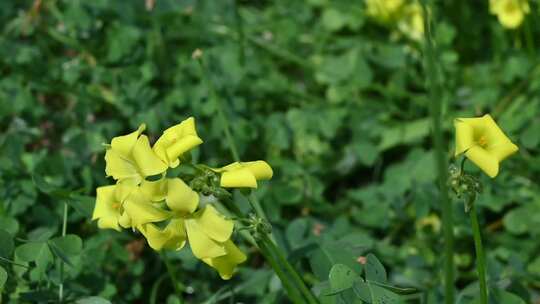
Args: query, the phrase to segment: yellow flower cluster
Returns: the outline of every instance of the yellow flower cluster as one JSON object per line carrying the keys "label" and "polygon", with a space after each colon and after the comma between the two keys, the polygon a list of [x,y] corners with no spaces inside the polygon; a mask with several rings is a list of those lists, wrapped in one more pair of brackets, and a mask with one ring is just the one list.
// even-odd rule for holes
{"label": "yellow flower cluster", "polygon": [[518,27],[522,24],[526,14],[530,13],[530,8],[529,4],[527,0],[490,0],[490,12],[495,15],[496,15],[500,23],[505,27],[510,29],[514,29]]}
{"label": "yellow flower cluster", "polygon": [[[146,238],[150,247],[158,251],[164,249],[181,250],[188,241],[195,257],[217,270],[223,279],[230,279],[236,266],[246,260],[246,256],[231,240],[235,222],[223,216],[212,204],[201,205],[199,201],[199,194],[193,190],[180,178],[166,178],[166,169],[178,167],[182,160],[182,155],[203,142],[196,133],[195,120],[191,117],[165,131],[152,147],[147,136],[142,134],[145,128],[144,123],[135,131],[129,134],[113,138],[105,154],[107,176],[111,176],[116,180],[116,184],[97,188],[96,203],[92,219],[97,220],[99,228],[121,230],[121,228],[130,228],[140,231]],[[237,162],[224,167],[211,170],[221,175],[220,180],[221,187],[247,187],[256,188],[258,180],[270,179],[273,173],[271,168],[264,160],[244,163]]]}
{"label": "yellow flower cluster", "polygon": [[393,0],[366,0],[366,7],[367,15],[385,25],[397,27],[399,31],[411,39],[419,41],[422,40],[424,33],[424,28],[422,10],[421,6],[417,1]]}

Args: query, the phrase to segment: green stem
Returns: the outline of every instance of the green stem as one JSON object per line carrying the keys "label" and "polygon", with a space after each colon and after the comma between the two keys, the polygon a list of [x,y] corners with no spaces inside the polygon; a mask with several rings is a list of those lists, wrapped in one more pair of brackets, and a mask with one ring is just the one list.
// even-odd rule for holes
{"label": "green stem", "polygon": [[435,148],[436,165],[438,173],[438,181],[441,201],[443,222],[443,229],[445,244],[444,248],[445,300],[445,304],[454,304],[454,274],[453,253],[454,251],[452,206],[448,194],[447,177],[447,163],[445,157],[445,149],[442,126],[442,110],[443,88],[441,76],[437,66],[436,53],[432,37],[429,17],[435,14],[428,14],[425,0],[423,4],[425,35],[425,67],[430,96],[430,113],[432,120],[432,137]]}
{"label": "green stem", "polygon": [[488,297],[486,281],[486,268],[484,252],[482,242],[480,229],[478,221],[476,208],[473,202],[470,212],[470,216],[474,239],[476,255],[476,263],[480,288],[480,304],[488,304]]}
{"label": "green stem", "polygon": [[280,248],[278,248],[272,240],[267,235],[263,235],[262,238],[263,241],[268,244],[268,248],[274,253],[278,260],[283,266],[289,275],[296,287],[302,294],[307,302],[308,303],[318,303],[318,301],[307,287],[302,279],[298,273],[289,262]]}
{"label": "green stem", "polygon": [[266,214],[262,208],[261,204],[260,203],[253,192],[247,197],[247,198],[252,208],[255,212],[257,216],[263,219],[268,221]]}
{"label": "green stem", "polygon": [[171,280],[171,282],[175,291],[176,295],[180,296],[182,292],[180,290],[176,274],[167,256],[164,252],[161,252],[160,255],[166,267],[168,273]]}
{"label": "green stem", "polygon": [[288,295],[290,300],[294,303],[298,304],[302,304],[306,303],[302,296],[300,292],[294,285],[291,279],[286,273],[281,265],[279,265],[278,259],[272,251],[272,250],[269,246],[269,241],[260,238],[257,242],[259,248],[266,260],[274,270],[276,274],[280,279]]}
{"label": "green stem", "polygon": [[[62,260],[60,259],[59,273],[59,277],[60,281],[58,295],[59,303],[63,303],[63,291],[64,287],[63,283],[64,269],[64,264]],[[65,237],[67,232],[67,225],[68,207],[67,203],[64,202],[63,214],[62,231],[62,237]]]}

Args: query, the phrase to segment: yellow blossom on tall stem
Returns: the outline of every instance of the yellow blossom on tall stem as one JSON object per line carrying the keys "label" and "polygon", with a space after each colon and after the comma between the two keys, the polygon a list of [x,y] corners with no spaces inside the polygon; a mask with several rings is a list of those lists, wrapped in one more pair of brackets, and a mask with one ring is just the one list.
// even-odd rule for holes
{"label": "yellow blossom on tall stem", "polygon": [[459,118],[455,119],[454,124],[456,132],[456,140],[455,157],[463,153],[470,160],[489,176],[493,178],[499,173],[499,163],[511,155],[518,151],[518,147],[513,143],[510,140],[498,126],[490,115],[488,114],[477,118]]}
{"label": "yellow blossom on tall stem", "polygon": [[495,15],[496,15],[500,23],[505,27],[510,29],[514,29],[520,26],[523,22],[526,14],[530,13],[530,8],[529,4],[527,0],[490,0],[490,12]]}

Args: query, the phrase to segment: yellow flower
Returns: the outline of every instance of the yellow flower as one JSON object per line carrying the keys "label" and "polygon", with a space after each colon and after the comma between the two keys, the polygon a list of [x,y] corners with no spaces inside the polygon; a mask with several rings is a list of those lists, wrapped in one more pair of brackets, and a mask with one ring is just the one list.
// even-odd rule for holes
{"label": "yellow flower", "polygon": [[107,150],[105,155],[106,165],[106,174],[119,181],[132,184],[137,185],[143,181],[145,177],[160,174],[166,171],[167,165],[158,158],[151,148],[147,137],[141,134],[145,127],[143,123],[137,130],[127,135],[120,136],[113,138],[110,145]]}
{"label": "yellow flower", "polygon": [[163,230],[154,224],[148,223],[141,225],[138,229],[146,238],[151,248],[158,251],[162,248],[180,250],[184,245],[186,240],[185,221],[184,217],[190,216],[197,208],[199,203],[199,195],[195,192],[178,177],[173,179],[163,179],[156,181],[146,181],[141,184],[140,189],[143,194],[151,200],[155,202],[165,201],[170,210],[173,217]]}
{"label": "yellow flower", "polygon": [[163,230],[159,229],[155,224],[151,223],[146,224],[141,226],[138,230],[144,235],[148,242],[151,248],[157,251],[164,249],[179,250],[183,248],[186,242],[186,235],[184,227],[184,220],[180,218],[175,218],[170,221]]}
{"label": "yellow flower", "polygon": [[138,187],[127,184],[119,183],[115,185],[96,188],[96,203],[92,217],[92,220],[98,220],[98,227],[102,229],[110,228],[120,231],[120,226],[126,228],[139,225],[140,223],[159,222],[171,216],[165,211],[155,207],[140,191]]}
{"label": "yellow flower", "polygon": [[390,22],[391,20],[395,18],[399,11],[402,7],[404,2],[403,0],[366,0],[366,10],[368,15],[376,19],[381,22],[386,23]]}
{"label": "yellow flower", "polygon": [[465,153],[466,157],[469,159],[488,175],[493,178],[498,174],[499,168],[499,163],[514,153],[518,151],[518,147],[510,141],[510,140],[497,125],[490,115],[488,114],[477,118],[459,118],[455,119],[454,124],[456,131],[456,143],[455,156]]}
{"label": "yellow flower", "polygon": [[148,222],[138,226],[138,230],[145,236],[151,248],[158,251],[164,249],[181,250],[188,239],[193,255],[209,265],[217,269],[223,279],[229,279],[236,265],[244,261],[246,256],[230,241],[234,226],[234,222],[224,217],[211,205],[207,205],[203,208],[196,211],[199,206],[199,195],[195,192],[179,178],[165,179],[152,182],[143,182],[140,187],[141,191],[148,197],[152,197],[155,201],[164,200],[174,217],[161,230],[156,224]]}
{"label": "yellow flower", "polygon": [[98,187],[96,190],[97,194],[95,207],[93,213],[92,220],[98,220],[98,227],[102,229],[114,229],[120,232],[120,223],[123,219],[125,225],[129,226],[129,220],[126,221],[126,217],[123,211],[123,207],[122,206],[125,199],[129,194],[129,188],[122,185],[113,185],[109,186]]}
{"label": "yellow flower", "polygon": [[221,173],[220,186],[227,188],[239,188],[244,187],[253,188],[257,188],[257,180],[268,180],[272,178],[273,174],[272,168],[264,161],[258,160],[260,161],[244,162],[236,162],[221,168],[214,169],[214,171]]}
{"label": "yellow flower", "polygon": [[183,154],[204,142],[198,136],[196,131],[194,118],[191,117],[178,124],[165,130],[161,136],[154,145],[153,149],[160,159],[168,165],[169,167],[174,168],[180,164],[179,157]]}
{"label": "yellow flower", "polygon": [[165,200],[168,207],[175,213],[182,215],[192,213],[195,211],[198,206],[199,200],[198,194],[191,189],[184,181],[178,178],[167,179],[163,178],[156,181],[143,181],[140,186],[141,192],[153,202],[160,202]]}
{"label": "yellow flower", "polygon": [[422,41],[424,34],[424,20],[423,15],[422,8],[419,4],[415,2],[404,7],[403,12],[400,16],[398,22],[398,26],[399,30],[411,39],[418,41]]}
{"label": "yellow flower", "polygon": [[242,263],[247,259],[245,254],[230,240],[229,240],[224,243],[224,246],[226,253],[225,255],[213,258],[204,258],[203,261],[204,262],[217,270],[223,280],[227,280],[231,278],[235,268],[238,264]]}
{"label": "yellow flower", "polygon": [[196,213],[191,217],[185,219],[185,226],[190,246],[194,255],[200,259],[209,258],[213,258],[225,255],[227,252],[223,243],[230,239],[233,229],[235,223],[231,220],[225,219],[222,215],[218,213],[216,209],[210,205],[207,205],[206,207]]}
{"label": "yellow flower", "polygon": [[522,23],[526,14],[530,13],[530,8],[527,0],[490,0],[490,13],[497,15],[499,21],[504,27],[512,29],[519,27]]}

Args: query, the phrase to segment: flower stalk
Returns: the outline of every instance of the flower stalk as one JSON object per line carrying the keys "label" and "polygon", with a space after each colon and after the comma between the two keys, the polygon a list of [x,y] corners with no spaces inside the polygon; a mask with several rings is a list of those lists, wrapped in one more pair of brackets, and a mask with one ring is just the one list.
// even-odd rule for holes
{"label": "flower stalk", "polygon": [[448,193],[447,178],[448,180],[443,134],[441,123],[442,119],[442,104],[443,98],[442,81],[440,78],[440,72],[437,67],[436,58],[436,52],[432,38],[430,18],[434,14],[428,14],[427,0],[422,1],[424,20],[424,36],[425,68],[429,91],[430,99],[430,115],[432,119],[432,138],[435,148],[436,165],[438,176],[439,191],[442,210],[444,241],[444,266],[445,304],[454,304],[454,266],[453,257],[454,249],[452,208]]}
{"label": "flower stalk", "polygon": [[[63,282],[64,272],[64,264],[62,260],[60,258],[59,273],[59,277],[60,281],[58,293],[58,299],[59,303],[63,303],[63,292],[64,286]],[[67,232],[67,224],[68,210],[68,206],[66,202],[64,202],[63,207],[63,211],[62,232],[62,237],[65,237]]]}
{"label": "flower stalk", "polygon": [[480,228],[479,226],[476,208],[474,202],[470,202],[471,208],[469,213],[472,227],[475,247],[476,255],[476,266],[477,270],[480,289],[480,304],[488,304],[488,297],[486,279],[486,266],[484,253],[481,236]]}

